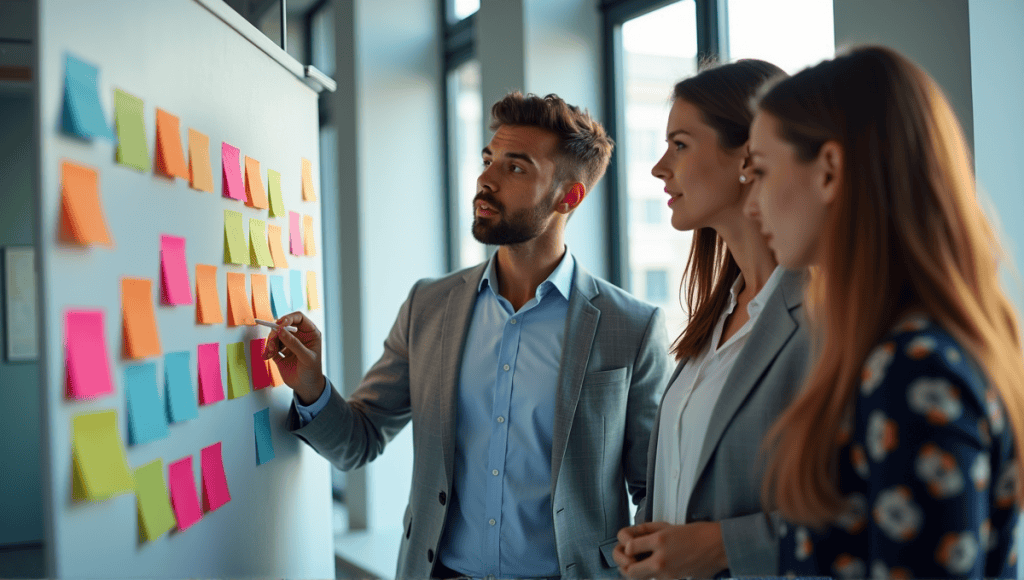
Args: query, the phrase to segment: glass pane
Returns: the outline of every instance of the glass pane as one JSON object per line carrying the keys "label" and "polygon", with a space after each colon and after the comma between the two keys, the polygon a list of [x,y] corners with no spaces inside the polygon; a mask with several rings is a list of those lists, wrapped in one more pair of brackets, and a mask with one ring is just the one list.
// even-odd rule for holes
{"label": "glass pane", "polygon": [[312,37],[311,42],[312,49],[311,64],[328,76],[333,77],[335,73],[334,7],[332,3],[328,3],[315,14],[312,20],[311,33]]}
{"label": "glass pane", "polygon": [[791,74],[834,55],[833,0],[788,0],[784,2],[767,2],[763,0],[728,0],[727,10],[730,60],[741,58],[757,58],[771,62]]}
{"label": "glass pane", "polygon": [[450,186],[455,193],[452,197],[455,206],[452,210],[455,217],[454,243],[457,249],[456,269],[476,264],[486,259],[486,246],[476,241],[471,232],[473,217],[472,201],[476,193],[476,181],[482,168],[481,153],[483,146],[483,108],[480,87],[480,69],[478,60],[470,60],[460,66],[449,74],[449,120],[449,153],[451,182]]}
{"label": "glass pane", "polygon": [[625,155],[625,174],[619,185],[625,188],[630,210],[626,226],[629,254],[629,270],[630,290],[662,308],[666,312],[668,335],[673,339],[680,333],[687,319],[679,304],[678,289],[690,247],[690,233],[673,230],[663,182],[652,176],[651,170],[665,149],[665,133],[673,86],[678,81],[695,73],[697,68],[696,6],[694,0],[682,0],[624,23],[622,27],[625,134],[619,138],[619,155]]}
{"label": "glass pane", "polygon": [[459,21],[477,12],[480,6],[480,0],[454,0],[453,11],[452,15],[455,22]]}

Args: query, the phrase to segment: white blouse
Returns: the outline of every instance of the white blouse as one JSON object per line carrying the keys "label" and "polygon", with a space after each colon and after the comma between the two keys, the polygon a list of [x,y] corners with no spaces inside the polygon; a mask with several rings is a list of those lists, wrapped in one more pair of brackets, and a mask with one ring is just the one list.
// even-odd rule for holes
{"label": "white blouse", "polygon": [[668,389],[663,399],[660,419],[654,483],[653,520],[676,524],[686,523],[686,509],[697,475],[696,471],[713,410],[739,354],[742,350],[767,299],[777,286],[783,272],[783,267],[776,267],[762,288],[746,307],[750,318],[738,331],[719,347],[726,320],[737,306],[737,295],[742,283],[742,276],[737,278],[730,291],[730,301],[717,323],[708,347],[699,355],[688,360]]}

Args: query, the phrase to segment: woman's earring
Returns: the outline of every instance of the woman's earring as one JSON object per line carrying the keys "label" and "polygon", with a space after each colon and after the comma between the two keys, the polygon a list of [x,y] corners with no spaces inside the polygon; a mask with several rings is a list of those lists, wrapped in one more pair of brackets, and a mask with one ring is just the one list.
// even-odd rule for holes
{"label": "woman's earring", "polygon": [[747,181],[747,177],[745,174],[741,174],[739,177],[740,184],[741,183],[746,183]]}

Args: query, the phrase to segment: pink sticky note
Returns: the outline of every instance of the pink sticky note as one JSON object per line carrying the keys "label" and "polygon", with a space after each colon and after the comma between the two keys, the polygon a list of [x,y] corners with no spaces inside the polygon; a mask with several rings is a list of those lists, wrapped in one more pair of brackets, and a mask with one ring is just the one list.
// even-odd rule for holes
{"label": "pink sticky note", "polygon": [[176,305],[193,304],[193,298],[191,290],[191,284],[188,275],[185,253],[185,238],[161,234],[161,266],[162,278],[161,293],[164,304]]}
{"label": "pink sticky note", "polygon": [[70,310],[65,312],[65,347],[67,368],[66,373],[66,395],[72,399],[87,399],[114,392],[107,353],[104,329],[103,310]]}
{"label": "pink sticky note", "polygon": [[169,468],[168,479],[170,487],[172,505],[177,519],[179,531],[183,531],[202,519],[202,512],[199,504],[192,465],[192,457],[188,456],[170,464]]}
{"label": "pink sticky note", "polygon": [[221,441],[202,449],[201,454],[203,489],[203,505],[206,512],[213,512],[231,500],[222,459]]}
{"label": "pink sticky note", "polygon": [[261,389],[267,387],[272,386],[272,381],[268,364],[262,357],[262,353],[264,349],[266,340],[265,338],[250,340],[250,358],[251,376],[254,389]]}
{"label": "pink sticky note", "polygon": [[290,254],[300,256],[305,254],[302,233],[301,215],[295,212],[289,212],[290,234]]}
{"label": "pink sticky note", "polygon": [[240,154],[239,150],[223,141],[222,146],[223,188],[223,196],[245,202],[247,198],[245,193],[239,161]]}
{"label": "pink sticky note", "polygon": [[198,353],[199,397],[200,404],[207,405],[223,400],[225,396],[221,374],[219,343],[199,344]]}

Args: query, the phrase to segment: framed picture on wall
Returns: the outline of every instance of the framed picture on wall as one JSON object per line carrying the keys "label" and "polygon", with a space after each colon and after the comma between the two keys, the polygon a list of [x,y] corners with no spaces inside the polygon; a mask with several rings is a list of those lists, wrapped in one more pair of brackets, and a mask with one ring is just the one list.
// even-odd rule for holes
{"label": "framed picture on wall", "polygon": [[36,288],[35,249],[29,246],[4,247],[4,273],[5,339],[7,360],[12,362],[37,360],[38,356],[38,341]]}

